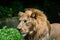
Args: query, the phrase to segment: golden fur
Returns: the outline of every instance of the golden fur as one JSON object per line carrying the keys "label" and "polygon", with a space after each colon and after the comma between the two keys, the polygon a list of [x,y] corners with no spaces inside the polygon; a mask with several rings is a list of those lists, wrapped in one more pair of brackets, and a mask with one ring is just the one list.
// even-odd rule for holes
{"label": "golden fur", "polygon": [[60,40],[60,23],[52,23],[51,25],[51,29],[50,36],[51,38],[55,38],[56,40]]}
{"label": "golden fur", "polygon": [[42,11],[37,9],[32,8],[28,8],[24,10],[26,11],[24,12],[19,12],[19,15],[20,19],[19,17],[20,22],[18,26],[17,25],[18,30],[19,28],[23,36],[25,36],[25,39],[28,40],[48,40],[49,38],[50,26],[46,16],[45,15]]}

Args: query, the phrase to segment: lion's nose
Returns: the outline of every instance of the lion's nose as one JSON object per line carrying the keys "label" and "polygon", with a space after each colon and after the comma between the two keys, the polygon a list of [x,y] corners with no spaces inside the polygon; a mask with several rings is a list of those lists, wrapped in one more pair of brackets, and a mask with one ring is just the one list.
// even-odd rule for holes
{"label": "lion's nose", "polygon": [[20,31],[22,30],[17,28],[18,31]]}

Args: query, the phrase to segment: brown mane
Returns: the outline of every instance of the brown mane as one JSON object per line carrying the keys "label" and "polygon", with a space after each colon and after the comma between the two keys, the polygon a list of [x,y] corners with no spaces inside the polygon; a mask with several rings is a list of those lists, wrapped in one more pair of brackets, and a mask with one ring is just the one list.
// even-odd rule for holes
{"label": "brown mane", "polygon": [[[36,17],[36,20],[39,23],[35,25],[38,25],[38,26],[34,26],[37,27],[38,29],[35,29],[37,31],[33,32],[33,34],[30,35],[28,35],[25,37],[26,40],[41,40],[43,35],[45,36],[46,34],[45,33],[49,33],[49,30],[50,28],[48,26],[51,26],[49,25],[49,22],[47,22],[47,18],[45,15],[41,10],[33,9],[33,8],[27,8],[26,11],[32,11],[32,13],[36,13],[37,17]],[[39,21],[40,19],[41,21]],[[41,22],[41,24],[39,22]],[[39,27],[39,26],[41,26]],[[39,24],[39,25],[38,24]]]}
{"label": "brown mane", "polygon": [[[49,21],[47,19],[46,15],[43,13],[43,11],[37,9],[34,9],[34,8],[27,8],[27,9],[25,9],[25,12],[21,12],[19,14],[21,18],[20,18],[20,21],[21,19],[26,19],[26,18],[30,20],[27,20],[27,21],[30,21],[30,25],[31,25],[31,27],[29,26],[28,27],[26,26],[27,24],[26,22],[25,23],[23,23],[25,21],[21,22],[18,26],[17,28],[22,29],[24,32],[27,32],[28,30],[34,31],[30,35],[28,32],[27,35],[25,36],[25,40],[48,40],[49,39],[49,32],[50,32],[50,24],[49,24]],[[30,27],[30,29],[27,28]],[[25,29],[24,31],[23,29]],[[29,17],[29,18],[28,18]],[[34,24],[34,25],[33,24]],[[26,30],[27,30],[27,31]]]}

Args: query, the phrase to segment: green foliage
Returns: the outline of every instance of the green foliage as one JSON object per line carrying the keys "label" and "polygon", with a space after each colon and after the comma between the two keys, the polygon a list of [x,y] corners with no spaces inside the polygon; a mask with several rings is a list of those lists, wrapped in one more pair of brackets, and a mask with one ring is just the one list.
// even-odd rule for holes
{"label": "green foliage", "polygon": [[5,25],[2,30],[1,28],[0,31],[0,40],[24,40],[24,39],[17,29],[13,28],[9,28],[9,30]]}
{"label": "green foliage", "polygon": [[11,8],[0,6],[0,17],[3,17],[12,16],[13,12],[12,8]]}
{"label": "green foliage", "polygon": [[0,18],[4,18],[9,17],[18,16],[18,12],[23,10],[23,6],[22,6],[21,2],[13,1],[15,2],[10,2],[12,3],[8,4],[8,6],[1,6],[0,4]]}

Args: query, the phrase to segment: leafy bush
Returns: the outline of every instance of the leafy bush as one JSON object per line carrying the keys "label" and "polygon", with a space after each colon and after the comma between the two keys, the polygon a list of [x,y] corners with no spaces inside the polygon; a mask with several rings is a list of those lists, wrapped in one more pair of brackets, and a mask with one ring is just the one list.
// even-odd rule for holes
{"label": "leafy bush", "polygon": [[8,28],[10,29],[6,28],[6,27],[6,26],[2,28],[4,29],[0,29],[0,40],[24,40],[24,39],[17,29],[13,28]]}

